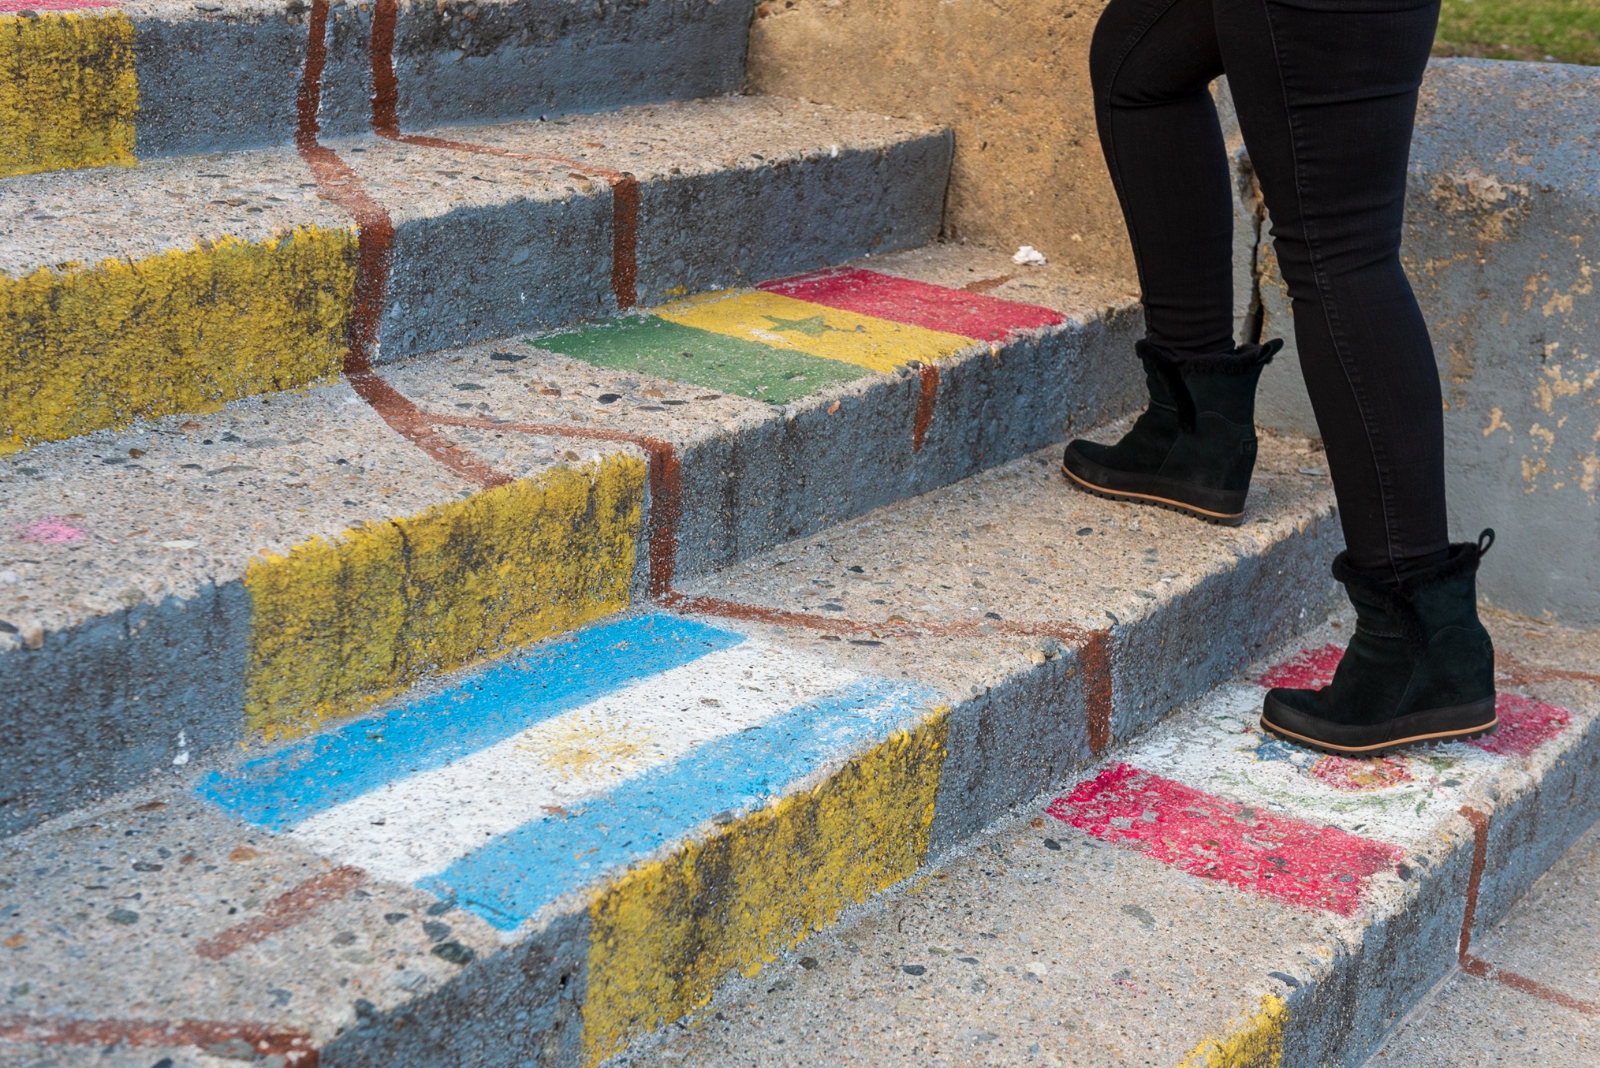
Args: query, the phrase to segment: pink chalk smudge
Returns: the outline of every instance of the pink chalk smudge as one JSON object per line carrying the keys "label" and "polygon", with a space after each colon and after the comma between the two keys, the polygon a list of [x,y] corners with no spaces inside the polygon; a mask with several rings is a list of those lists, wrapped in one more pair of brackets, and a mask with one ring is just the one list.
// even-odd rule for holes
{"label": "pink chalk smudge", "polygon": [[81,541],[86,537],[85,531],[73,525],[62,517],[48,516],[17,528],[18,533],[23,540],[38,544],[66,544]]}
{"label": "pink chalk smudge", "polygon": [[1343,649],[1330,644],[1317,649],[1304,649],[1286,661],[1268,670],[1258,681],[1261,686],[1268,688],[1280,687],[1304,689],[1316,689],[1330,684],[1343,655]]}
{"label": "pink chalk smudge", "polygon": [[1499,693],[1496,709],[1500,724],[1494,734],[1471,740],[1467,744],[1497,755],[1528,756],[1540,746],[1557,736],[1570,724],[1571,714],[1568,710],[1511,693]]}
{"label": "pink chalk smudge", "polygon": [[1360,906],[1366,884],[1373,874],[1395,869],[1405,854],[1395,846],[1225,800],[1126,764],[1118,764],[1048,805],[1047,813],[1099,839],[1119,844],[1195,876],[1221,881],[1248,892],[1277,898],[1290,904],[1325,910],[1348,916]]}
{"label": "pink chalk smudge", "polygon": [[1326,785],[1342,791],[1359,792],[1380,789],[1414,781],[1408,763],[1402,758],[1353,758],[1327,754],[1320,759],[1308,770],[1311,775]]}

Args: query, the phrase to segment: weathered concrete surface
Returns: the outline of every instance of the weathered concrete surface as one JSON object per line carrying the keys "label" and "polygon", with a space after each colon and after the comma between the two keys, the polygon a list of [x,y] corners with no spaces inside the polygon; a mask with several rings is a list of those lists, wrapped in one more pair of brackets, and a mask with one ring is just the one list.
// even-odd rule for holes
{"label": "weathered concrete surface", "polygon": [[[141,159],[292,144],[297,121],[296,104],[309,37],[309,2],[292,5],[261,0],[208,4],[208,10],[177,0],[138,0],[120,6],[134,24],[134,72],[138,82],[139,110],[135,120],[135,154]],[[369,129],[371,85],[369,54],[372,5],[343,3],[329,10],[327,48],[319,121],[327,134],[354,134]]]}
{"label": "weathered concrete surface", "polygon": [[1545,988],[1536,993],[1458,971],[1443,982],[1368,1062],[1368,1068],[1478,1068],[1509,1063],[1535,1068],[1566,1068],[1600,1061],[1600,1026],[1593,1008],[1550,999],[1548,991],[1591,1006],[1600,1005],[1600,919],[1597,915],[1596,885],[1600,882],[1600,828],[1593,828],[1571,847],[1498,924],[1482,932],[1472,948],[1475,955]]}
{"label": "weathered concrete surface", "polygon": [[396,28],[394,65],[399,84],[398,118],[408,130],[449,123],[606,110],[626,105],[714,96],[738,91],[742,78],[753,0],[641,0],[596,4],[565,0],[507,0],[489,4],[414,2],[402,6]]}
{"label": "weathered concrete surface", "polygon": [[[549,447],[496,453],[493,468],[515,481],[509,489],[491,490],[441,466],[395,432],[345,384],[269,404],[241,402],[202,422],[170,420],[137,433],[96,435],[6,460],[0,600],[0,716],[5,736],[2,824],[8,832],[250,735],[355,711],[427,671],[465,663],[626,606],[632,582],[645,476],[637,451],[608,446],[585,476],[599,487],[618,474],[632,486],[631,514],[613,515],[622,529],[608,533],[545,496],[556,478],[558,498],[579,489],[570,477],[584,467]],[[544,585],[534,599],[492,593],[495,582]],[[416,578],[395,584],[401,566]]]}
{"label": "weathered concrete surface", "polygon": [[[1403,258],[1433,336],[1444,392],[1448,491],[1453,531],[1462,534],[1492,525],[1520,565],[1486,578],[1480,592],[1491,604],[1589,627],[1600,622],[1600,377],[1593,341],[1600,326],[1600,300],[1594,295],[1595,246],[1600,240],[1600,167],[1596,163],[1595,129],[1600,120],[1600,73],[1580,66],[1453,59],[1432,61],[1424,84],[1412,154]],[[1259,418],[1266,425],[1310,433],[1315,428],[1291,342],[1262,380]],[[1287,303],[1270,245],[1263,240],[1260,257],[1263,334],[1293,338]]]}
{"label": "weathered concrete surface", "polygon": [[[294,395],[244,400],[193,420],[180,416],[39,447],[0,460],[0,693],[8,774],[0,824],[12,830],[242,736],[251,679],[285,678],[262,663],[293,664],[292,649],[258,662],[249,653],[262,610],[243,586],[258,558],[414,519],[459,502],[470,513],[482,487],[426,455],[384,423],[348,385],[337,384]],[[698,574],[901,498],[917,495],[1061,439],[1067,425],[1092,426],[1121,415],[1140,400],[1124,356],[1131,345],[1129,295],[1120,288],[1050,266],[995,285],[1004,256],[943,246],[865,262],[906,277],[959,287],[978,280],[994,295],[1059,309],[1065,322],[941,359],[938,391],[918,450],[913,431],[923,392],[917,372],[869,373],[780,407],[670,379],[597,368],[509,339],[387,369],[388,382],[425,413],[564,428],[565,438],[442,425],[434,429],[473,462],[515,479],[643,452],[625,440],[668,442],[682,464],[675,564],[680,575]],[[351,579],[351,594],[321,622],[345,636],[318,644],[333,701],[381,691],[406,673],[403,657],[384,669],[357,668],[381,642],[363,628],[387,578],[363,572]],[[474,609],[455,623],[443,617],[423,629],[468,639],[452,645],[457,663],[491,654],[498,625],[482,630]],[[474,513],[478,542],[499,552],[526,537]],[[596,534],[579,524],[551,560],[581,559]],[[457,560],[463,578],[481,568],[446,545],[432,546],[436,558]]]}
{"label": "weathered concrete surface", "polygon": [[[353,135],[373,128],[375,98],[407,129],[611,109],[627,105],[721,95],[739,89],[752,0],[630,0],[602,5],[566,0],[481,0],[443,3],[385,0],[381,3],[333,3],[328,11],[319,120],[324,136]],[[34,123],[53,110],[80,116],[100,134],[121,123],[132,133],[132,154],[139,159],[293,144],[313,4],[303,1],[240,0],[203,4],[172,0],[129,0],[113,7],[86,7],[81,17],[124,25],[131,40],[124,83],[88,79],[70,88],[21,63],[7,69],[15,80],[6,121]],[[56,55],[94,70],[105,66],[98,35],[81,34],[55,42]],[[96,165],[107,160],[41,151],[33,161],[0,159],[0,172]],[[28,12],[29,26],[66,25],[80,13]],[[102,98],[134,92],[138,108],[124,116]],[[372,55],[374,27],[394,40],[389,54]],[[375,92],[377,82],[396,82],[389,95]],[[6,14],[0,21],[17,26],[24,15]]]}
{"label": "weathered concrete surface", "polygon": [[[367,357],[389,360],[527,329],[552,328],[679,296],[927,243],[937,234],[950,149],[947,131],[866,114],[772,99],[725,98],[563,119],[433,131],[456,148],[369,137],[330,140],[394,233],[386,255],[358,265],[350,184],[316,172],[289,148],[163,160],[141,166],[13,177],[0,183],[0,296],[8,310],[0,335],[0,448],[10,448],[318,382],[338,374],[351,332],[369,338]],[[637,183],[619,208],[612,185],[626,172]],[[376,263],[386,274],[369,290],[355,280]]]}
{"label": "weathered concrete surface", "polygon": [[[1094,773],[1079,773],[1001,820],[887,895],[791,950],[783,962],[752,979],[731,982],[681,1029],[635,1051],[627,1063],[721,1065],[1213,1064],[1358,1065],[1455,961],[1473,864],[1474,830],[1458,808],[1483,812],[1491,842],[1515,826],[1529,829],[1504,849],[1491,848],[1481,887],[1497,881],[1520,894],[1600,811],[1592,770],[1600,756],[1597,636],[1498,617],[1490,622],[1501,651],[1589,673],[1588,682],[1537,681],[1526,659],[1517,691],[1573,710],[1566,729],[1522,755],[1483,753],[1455,745],[1374,765],[1279,749],[1250,729],[1262,692],[1254,679],[1237,681],[1104,756],[1107,765],[1125,763],[1246,806],[1236,816],[1258,826],[1237,843],[1224,820],[1204,832],[1226,841],[1195,842],[1193,857],[1167,855],[1135,828],[1154,818],[1165,835],[1183,836],[1182,820],[1162,806],[1083,830],[1054,816],[1076,806],[1051,800]],[[1334,828],[1396,850],[1401,863],[1338,885],[1362,887],[1352,911],[1284,903],[1252,873],[1230,887],[1224,857],[1249,853],[1265,814],[1305,821],[1325,837]],[[1512,898],[1480,896],[1475,929],[1480,933],[1504,913]],[[1342,643],[1352,620],[1345,614],[1297,644]],[[1559,794],[1571,817],[1547,828],[1537,823],[1549,793]],[[1293,866],[1294,851],[1280,845],[1274,861]],[[1189,815],[1216,802],[1188,796]],[[1330,857],[1311,865],[1324,873],[1343,863]],[[1514,953],[1484,939],[1482,954]]]}
{"label": "weathered concrete surface", "polygon": [[[1324,559],[1338,544],[1327,482],[1299,475],[1307,444],[1270,438],[1261,451],[1267,491],[1252,499],[1253,522],[1222,539],[1181,518],[1071,491],[1047,451],[747,561],[746,566],[683,586],[682,613],[617,619],[463,677],[445,678],[364,718],[282,748],[260,742],[196,757],[145,786],[14,837],[0,858],[8,905],[0,972],[0,1050],[8,1060],[53,1057],[58,1064],[128,1066],[224,1054],[241,1034],[269,1057],[319,1047],[324,1065],[586,1065],[692,1009],[733,967],[751,973],[799,939],[1090,758],[1092,753],[1295,632],[1329,602]],[[537,910],[508,918],[482,907],[496,898],[455,868],[415,880],[416,858],[524,799],[529,785],[481,775],[442,794],[418,791],[403,764],[423,760],[440,776],[426,732],[458,705],[472,712],[462,729],[483,728],[505,709],[473,705],[527,669],[551,685],[530,688],[512,710],[559,690],[560,677],[538,675],[540,658],[568,658],[580,672],[594,659],[639,657],[639,625],[731,631],[733,670],[666,683],[670,672],[644,673],[671,692],[629,704],[627,679],[580,736],[560,732],[561,715],[503,739],[507,752],[554,790],[517,864],[478,870],[492,893],[519,894]],[[876,721],[849,705],[828,709],[804,732],[759,709],[857,680],[902,696]],[[356,776],[353,820],[272,786],[304,774],[315,792]],[[696,614],[697,596],[807,614],[813,622],[767,623]],[[678,798],[646,773],[704,766],[685,785],[687,823],[656,831]],[[757,758],[749,784],[715,789],[718,767]],[[388,783],[367,773],[398,745],[401,765]],[[388,837],[431,805],[440,813],[424,828]],[[539,841],[577,836],[574,848],[540,852]]]}
{"label": "weathered concrete surface", "polygon": [[[637,214],[637,302],[645,307],[681,296],[924,245],[936,239],[951,150],[948,130],[781,98],[733,97],[644,106],[547,122],[439,129],[434,136],[555,160],[525,163],[457,152],[443,165],[435,153],[379,141],[351,165],[383,182],[379,196],[390,196],[397,227],[392,303],[412,309],[403,328],[385,323],[385,360],[437,348],[454,320],[467,316],[478,338],[614,313],[612,193],[593,173],[583,181],[581,168],[631,174],[640,184]],[[409,250],[405,224],[459,212],[452,225],[417,230],[424,237]],[[489,183],[523,180],[534,187],[519,197]],[[569,210],[568,200],[588,202],[585,209]]]}
{"label": "weathered concrete surface", "polygon": [[956,150],[945,222],[945,236],[1012,248],[1029,243],[1054,260],[1093,264],[1101,273],[1132,276],[1131,256],[1114,192],[1104,165],[1095,128],[1087,65],[1090,36],[1103,5],[1099,0],[1013,0],[984,4],[913,0],[774,0],[758,4],[751,31],[748,80],[753,91],[826,102],[950,125],[956,132]]}

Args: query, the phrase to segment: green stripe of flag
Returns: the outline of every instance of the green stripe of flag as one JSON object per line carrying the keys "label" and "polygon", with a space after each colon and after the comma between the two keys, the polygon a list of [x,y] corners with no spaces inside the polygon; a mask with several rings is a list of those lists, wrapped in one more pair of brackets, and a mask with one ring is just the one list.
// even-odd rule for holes
{"label": "green stripe of flag", "polygon": [[850,381],[872,373],[863,367],[770,347],[674,323],[652,316],[633,316],[563,333],[527,339],[529,345],[601,367],[640,373],[708,388],[723,393],[785,404],[836,383]]}

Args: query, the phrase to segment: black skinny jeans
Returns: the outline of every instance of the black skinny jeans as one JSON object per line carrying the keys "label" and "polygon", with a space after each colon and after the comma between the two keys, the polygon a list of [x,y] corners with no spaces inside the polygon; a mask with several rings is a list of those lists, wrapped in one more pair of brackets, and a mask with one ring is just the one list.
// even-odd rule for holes
{"label": "black skinny jeans", "polygon": [[1127,221],[1141,284],[1148,339],[1179,356],[1223,352],[1233,348],[1230,173],[1209,83],[1226,72],[1250,157],[1271,217],[1278,258],[1290,294],[1301,367],[1327,451],[1352,566],[1394,582],[1445,558],[1447,550],[1441,393],[1429,334],[1399,259],[1408,154],[1420,81],[1431,46],[1440,3],[1433,0],[1111,0],[1095,29],[1091,69],[1101,144]]}

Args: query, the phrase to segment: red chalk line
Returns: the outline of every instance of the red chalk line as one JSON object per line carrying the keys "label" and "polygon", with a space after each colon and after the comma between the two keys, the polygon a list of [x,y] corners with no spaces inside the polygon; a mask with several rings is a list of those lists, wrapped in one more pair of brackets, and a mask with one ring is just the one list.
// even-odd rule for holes
{"label": "red chalk line", "polygon": [[280,1056],[289,1068],[316,1068],[320,1056],[305,1031],[275,1028],[263,1024],[190,1020],[86,1019],[23,1016],[0,1020],[0,1040],[51,1045],[158,1048],[183,1046],[203,1049],[234,1040],[247,1042],[259,1057]]}
{"label": "red chalk line", "polygon": [[1116,764],[1049,805],[1046,813],[1099,839],[1126,846],[1187,873],[1297,905],[1349,916],[1361,905],[1364,888],[1373,874],[1395,870],[1405,854],[1398,847],[1232,802],[1126,764]]}

